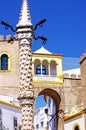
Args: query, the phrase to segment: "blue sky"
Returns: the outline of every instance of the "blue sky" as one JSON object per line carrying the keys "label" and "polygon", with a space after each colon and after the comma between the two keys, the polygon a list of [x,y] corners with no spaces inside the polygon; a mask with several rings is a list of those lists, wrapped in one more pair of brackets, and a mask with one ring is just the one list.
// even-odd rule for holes
{"label": "blue sky", "polygon": [[[86,53],[86,1],[84,0],[41,0],[43,1],[37,0],[28,0],[29,4],[30,11],[31,15],[31,19],[33,24],[33,26],[42,19],[45,18],[47,19],[46,23],[43,26],[43,27],[37,29],[35,33],[37,35],[44,35],[48,40],[46,44],[44,47],[53,53],[62,54],[63,54],[64,57],[72,57],[79,58],[85,51]],[[12,25],[15,29],[17,23],[18,23],[20,12],[22,0],[0,0],[0,20],[6,21],[7,22]],[[7,36],[5,35],[10,34],[14,35],[14,33],[12,31],[8,30],[6,31],[2,25],[0,25],[0,35],[2,35]],[[39,40],[40,41],[34,41],[33,39],[32,50],[33,51],[34,51],[40,48],[42,44],[43,43]]]}
{"label": "blue sky", "polygon": [[[78,57],[78,58],[86,51],[85,47],[86,49],[86,1],[84,0],[42,0],[43,1],[37,0],[28,0],[33,26],[35,26],[36,23],[42,19],[45,18],[47,19],[46,23],[44,24],[42,28],[38,28],[35,33],[37,35],[45,35],[48,39],[47,44],[46,42],[45,48],[52,52],[53,53],[59,53],[63,54],[64,57]],[[0,20],[3,20],[7,22],[12,25],[15,28],[19,18],[20,11],[22,0],[1,0],[0,3]],[[38,41],[33,41],[32,48],[33,52],[34,51],[41,47],[42,44],[40,40]],[[0,25],[0,34],[2,34],[6,35],[11,33],[12,34],[13,34],[10,30],[6,31],[2,25]]]}

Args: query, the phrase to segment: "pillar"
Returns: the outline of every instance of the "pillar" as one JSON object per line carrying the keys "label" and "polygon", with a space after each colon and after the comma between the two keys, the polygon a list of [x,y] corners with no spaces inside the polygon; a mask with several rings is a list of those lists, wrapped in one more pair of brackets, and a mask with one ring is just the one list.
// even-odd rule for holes
{"label": "pillar", "polygon": [[32,45],[33,33],[33,29],[31,21],[30,16],[29,8],[27,0],[23,0],[22,7],[21,9],[19,21],[17,25],[16,26],[16,31],[19,42],[19,51],[20,55],[19,56],[20,72],[20,85],[19,87],[20,89],[18,97],[20,103],[22,115],[21,123],[22,127],[21,125],[21,130],[32,130],[34,129],[33,125],[34,109],[34,93],[32,79],[33,78],[32,75]]}

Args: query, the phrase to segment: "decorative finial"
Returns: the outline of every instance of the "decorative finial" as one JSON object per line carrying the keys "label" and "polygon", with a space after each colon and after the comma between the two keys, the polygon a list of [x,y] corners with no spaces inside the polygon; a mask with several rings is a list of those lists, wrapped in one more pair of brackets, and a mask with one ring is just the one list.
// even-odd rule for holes
{"label": "decorative finial", "polygon": [[23,0],[22,7],[20,12],[20,16],[19,21],[17,25],[17,27],[22,26],[32,26],[30,15],[29,7],[28,4],[27,0]]}
{"label": "decorative finial", "polygon": [[[2,21],[0,21],[0,25],[1,23],[4,27],[5,25],[5,28],[6,30],[10,28],[12,31],[17,33],[18,34],[20,35],[15,35],[18,37],[15,39],[16,38],[11,38],[8,42],[12,41],[13,42],[15,40],[18,40],[19,37],[22,36],[22,33],[31,33],[33,34],[29,35],[31,34],[28,34],[29,38],[31,36],[31,40],[32,38],[32,37],[36,40],[40,39],[41,41],[42,39],[43,44],[45,44],[47,40],[47,38],[42,35],[41,36],[37,36],[35,35],[35,31],[38,27],[39,25],[40,27],[46,22],[46,18],[43,19],[38,22],[35,26],[34,28],[31,22],[30,11],[29,10],[28,1],[27,0],[23,0],[21,9],[20,14],[19,21],[17,25],[16,24],[16,29],[13,28],[13,26],[6,22]],[[25,37],[26,36],[27,39],[27,35],[24,36]]]}

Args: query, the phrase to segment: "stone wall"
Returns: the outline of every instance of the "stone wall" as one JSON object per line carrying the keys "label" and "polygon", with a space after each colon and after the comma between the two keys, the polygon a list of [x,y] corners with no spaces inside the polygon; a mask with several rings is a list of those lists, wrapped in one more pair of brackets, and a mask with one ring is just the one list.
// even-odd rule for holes
{"label": "stone wall", "polygon": [[62,93],[63,93],[64,97],[62,97],[64,101],[64,105],[62,102],[62,106],[65,111],[67,111],[65,110],[69,111],[73,105],[77,105],[80,106],[82,102],[81,95],[81,76],[80,75],[70,74],[72,75],[66,74],[64,74],[64,81]]}
{"label": "stone wall", "polygon": [[82,88],[81,95],[82,93],[83,106],[86,107],[86,53],[84,53],[80,58],[80,63],[81,77],[81,84]]}
{"label": "stone wall", "polygon": [[4,53],[8,54],[10,61],[10,70],[8,71],[0,71],[0,93],[4,94],[8,94],[12,95],[10,94],[18,95],[19,79],[19,50],[18,41],[13,41],[15,42],[9,43],[8,40],[9,40],[11,36],[8,35],[8,37],[7,35],[5,40],[4,37],[5,36],[0,36],[0,56],[3,52]]}

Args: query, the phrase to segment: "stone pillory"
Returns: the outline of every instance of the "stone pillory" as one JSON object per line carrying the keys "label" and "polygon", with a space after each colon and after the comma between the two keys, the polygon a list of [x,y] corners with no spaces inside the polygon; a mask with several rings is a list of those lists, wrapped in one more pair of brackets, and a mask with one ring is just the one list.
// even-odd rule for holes
{"label": "stone pillory", "polygon": [[20,90],[18,98],[20,102],[22,114],[22,130],[33,130],[33,124],[34,108],[34,95],[32,81],[32,50],[31,50],[33,34],[32,25],[30,15],[28,4],[27,0],[23,0],[22,7],[21,9],[19,21],[17,25],[16,26],[16,30],[17,36],[19,40],[19,44],[20,58]]}

